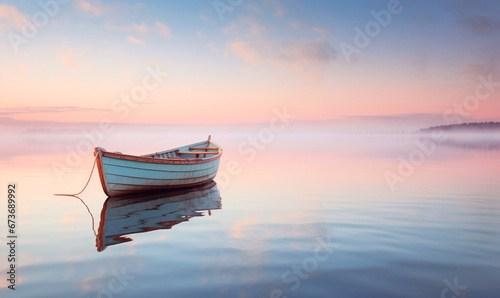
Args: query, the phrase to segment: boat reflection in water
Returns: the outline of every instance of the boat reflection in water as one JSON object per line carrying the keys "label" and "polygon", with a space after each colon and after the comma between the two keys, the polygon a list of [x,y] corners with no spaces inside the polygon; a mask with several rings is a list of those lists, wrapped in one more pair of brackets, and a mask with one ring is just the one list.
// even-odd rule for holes
{"label": "boat reflection in water", "polygon": [[107,246],[133,241],[125,235],[141,233],[162,229],[171,229],[174,225],[187,221],[193,217],[203,216],[206,210],[210,216],[212,210],[222,208],[220,193],[215,182],[212,181],[205,185],[196,187],[151,193],[124,196],[108,197],[103,206],[101,213],[100,224],[97,233],[96,246],[98,251],[103,251]]}

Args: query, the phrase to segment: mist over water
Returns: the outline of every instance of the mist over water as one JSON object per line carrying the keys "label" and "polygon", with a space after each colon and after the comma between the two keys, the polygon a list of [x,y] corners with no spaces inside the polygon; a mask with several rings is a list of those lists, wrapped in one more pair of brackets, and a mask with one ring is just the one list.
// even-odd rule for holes
{"label": "mist over water", "polygon": [[[290,297],[440,297],[442,292],[451,297],[450,285],[457,284],[463,297],[497,297],[499,292],[500,253],[500,156],[498,135],[457,134],[431,144],[431,134],[360,134],[298,133],[291,128],[267,138],[259,138],[260,129],[256,127],[241,131],[211,131],[212,139],[224,149],[217,179],[217,196],[205,202],[204,195],[213,189],[199,190],[200,197],[188,197],[184,194],[167,194],[154,198],[152,206],[144,205],[140,196],[129,207],[108,205],[96,172],[81,197],[95,218],[95,228],[115,220],[115,233],[105,239],[113,244],[98,253],[98,241],[92,229],[92,219],[82,202],[73,198],[52,196],[56,193],[75,193],[85,185],[93,162],[92,148],[79,155],[77,145],[84,138],[57,134],[20,135],[9,139],[9,146],[1,147],[1,183],[17,182],[19,186],[19,251],[23,254],[19,262],[18,297],[81,297],[99,297],[109,292],[117,297],[158,296],[185,297],[269,297],[281,294]],[[208,134],[194,128],[185,131],[137,132],[118,131],[103,138],[99,145],[109,150],[132,154],[144,154],[203,140]],[[59,176],[53,162],[68,166]],[[108,285],[119,275],[123,283]],[[105,209],[111,212],[108,222],[102,215]],[[7,294],[2,280],[2,295]],[[388,172],[397,180],[387,179]],[[68,155],[75,161],[68,165]],[[427,151],[418,146],[424,144]]]}

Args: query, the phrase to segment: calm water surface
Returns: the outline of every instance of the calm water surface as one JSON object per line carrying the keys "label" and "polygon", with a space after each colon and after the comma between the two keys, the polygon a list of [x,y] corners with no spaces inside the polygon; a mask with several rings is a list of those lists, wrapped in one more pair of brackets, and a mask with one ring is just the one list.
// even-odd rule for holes
{"label": "calm water surface", "polygon": [[[67,164],[67,148],[79,139],[61,136],[18,136],[2,149],[1,166],[3,197],[7,196],[7,183],[18,183],[18,263],[16,291],[8,290],[5,272],[0,280],[2,297],[452,297],[500,297],[500,151],[454,147],[439,147],[405,172],[402,160],[407,160],[419,150],[414,141],[408,139],[317,136],[282,134],[255,152],[245,143],[246,135],[229,134],[213,135],[213,140],[224,147],[217,183],[190,190],[138,196],[125,202],[105,197],[96,174],[80,198],[53,196],[53,193],[77,193],[86,183],[93,161],[91,152],[61,172],[60,164]],[[195,134],[130,134],[110,137],[101,145],[109,150],[135,154],[146,154],[206,138]],[[1,250],[1,272],[7,271],[6,245]],[[399,177],[392,190],[387,181],[387,174]],[[1,207],[3,219],[6,209],[5,202]]]}

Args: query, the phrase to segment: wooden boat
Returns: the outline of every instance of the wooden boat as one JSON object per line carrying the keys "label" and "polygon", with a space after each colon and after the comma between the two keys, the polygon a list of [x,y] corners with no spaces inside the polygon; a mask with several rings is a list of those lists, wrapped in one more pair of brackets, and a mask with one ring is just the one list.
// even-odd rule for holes
{"label": "wooden boat", "polygon": [[207,184],[201,186],[150,193],[140,193],[131,195],[123,196],[108,197],[103,206],[98,231],[96,235],[96,246],[98,251],[103,251],[107,246],[133,241],[128,235],[166,229],[170,229],[174,226],[180,223],[189,221],[190,218],[203,216],[207,212],[211,216],[211,210],[222,209],[220,193],[215,182],[212,181]]}
{"label": "wooden boat", "polygon": [[211,141],[209,135],[208,140],[180,147],[141,156],[126,155],[119,152],[109,152],[99,147],[95,148],[95,155],[101,182],[104,192],[109,196],[113,196],[172,188],[177,188],[195,186],[209,182],[216,176],[222,151],[221,147]]}

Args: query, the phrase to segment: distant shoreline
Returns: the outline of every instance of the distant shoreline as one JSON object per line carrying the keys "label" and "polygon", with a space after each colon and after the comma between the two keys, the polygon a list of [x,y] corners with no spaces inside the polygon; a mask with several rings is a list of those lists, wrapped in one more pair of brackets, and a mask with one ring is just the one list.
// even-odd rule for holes
{"label": "distant shoreline", "polygon": [[417,133],[440,132],[440,131],[445,132],[489,132],[496,131],[500,132],[500,122],[473,122],[469,123],[454,124],[435,126],[420,129]]}

